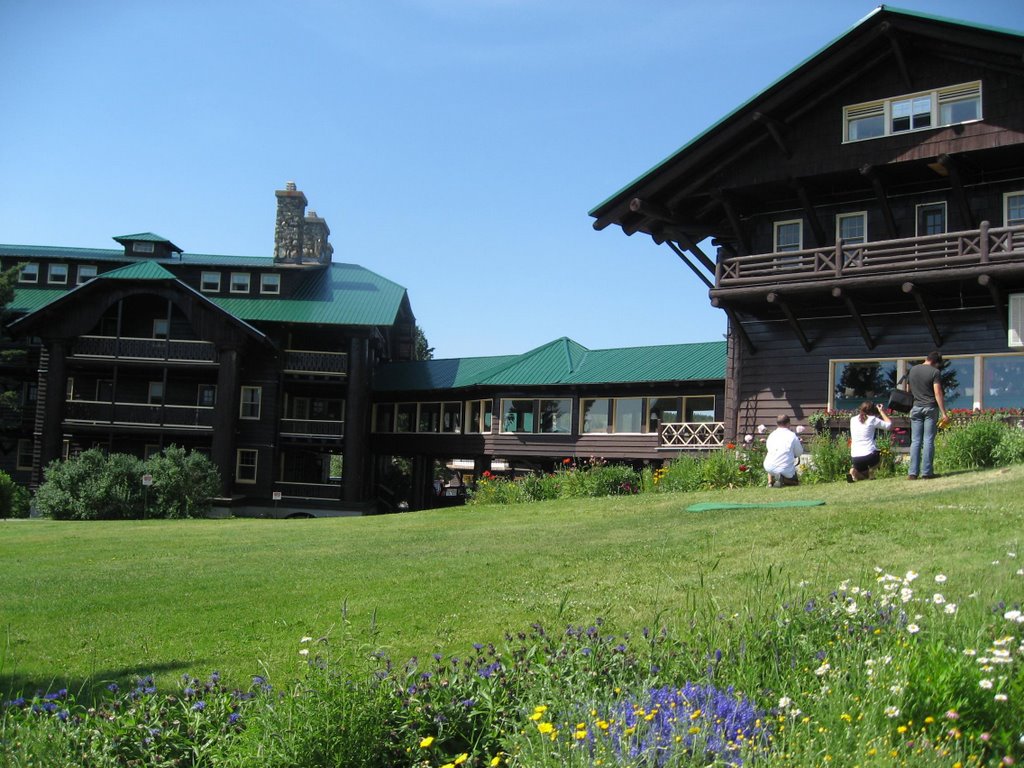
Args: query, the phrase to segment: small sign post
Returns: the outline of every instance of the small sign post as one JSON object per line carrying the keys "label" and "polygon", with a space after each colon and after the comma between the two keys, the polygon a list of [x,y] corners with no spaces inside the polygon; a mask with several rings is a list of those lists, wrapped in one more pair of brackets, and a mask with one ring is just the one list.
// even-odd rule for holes
{"label": "small sign post", "polygon": [[148,490],[151,485],[153,485],[153,475],[147,473],[142,476],[141,480],[144,490],[144,519],[148,518]]}

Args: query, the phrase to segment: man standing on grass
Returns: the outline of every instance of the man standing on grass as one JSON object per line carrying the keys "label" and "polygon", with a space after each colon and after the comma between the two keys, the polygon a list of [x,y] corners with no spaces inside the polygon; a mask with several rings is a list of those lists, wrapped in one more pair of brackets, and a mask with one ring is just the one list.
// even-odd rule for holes
{"label": "man standing on grass", "polygon": [[799,481],[797,475],[797,459],[803,452],[802,446],[799,439],[795,433],[789,429],[790,417],[784,414],[777,417],[777,429],[770,434],[766,441],[766,454],[763,464],[764,469],[768,474],[768,482],[770,486],[781,488],[785,485],[797,485]]}
{"label": "man standing on grass", "polygon": [[932,351],[923,363],[913,366],[907,376],[910,391],[914,400],[909,416],[911,425],[911,440],[908,480],[929,479],[935,477],[933,470],[934,446],[938,420],[940,413],[943,420],[947,418],[944,401],[941,377],[943,358],[940,352]]}

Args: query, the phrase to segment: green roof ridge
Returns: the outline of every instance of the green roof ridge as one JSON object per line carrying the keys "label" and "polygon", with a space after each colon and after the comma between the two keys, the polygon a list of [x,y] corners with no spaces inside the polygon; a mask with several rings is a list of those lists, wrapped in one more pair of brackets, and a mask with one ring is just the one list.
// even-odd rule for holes
{"label": "green roof ridge", "polygon": [[131,280],[158,280],[177,279],[175,275],[159,264],[149,261],[142,261],[102,273],[96,277],[100,279]]}

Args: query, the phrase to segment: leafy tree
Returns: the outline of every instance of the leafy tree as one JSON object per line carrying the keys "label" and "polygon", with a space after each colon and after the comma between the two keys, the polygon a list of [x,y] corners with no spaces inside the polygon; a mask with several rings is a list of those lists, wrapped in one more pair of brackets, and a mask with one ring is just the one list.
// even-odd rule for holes
{"label": "leafy tree", "polygon": [[422,328],[418,325],[415,326],[415,341],[414,360],[428,360],[433,359],[434,352],[434,348],[430,346],[426,336]]}
{"label": "leafy tree", "polygon": [[[0,437],[5,443],[4,447],[6,451],[16,444],[17,432],[21,422],[21,382],[13,377],[0,375]],[[6,330],[6,323],[11,319],[7,307],[13,299],[15,288],[21,269],[19,265],[0,272],[0,364],[7,365],[18,362],[25,356],[24,350],[12,341]]]}
{"label": "leafy tree", "polygon": [[202,517],[210,511],[213,497],[218,494],[220,486],[219,474],[214,464],[203,454],[172,445],[145,461],[145,470],[152,475],[153,483],[149,494],[147,514],[152,517],[171,518]]}
{"label": "leafy tree", "polygon": [[30,511],[29,494],[27,489],[19,485],[5,472],[0,471],[0,518],[23,518],[28,516]]}

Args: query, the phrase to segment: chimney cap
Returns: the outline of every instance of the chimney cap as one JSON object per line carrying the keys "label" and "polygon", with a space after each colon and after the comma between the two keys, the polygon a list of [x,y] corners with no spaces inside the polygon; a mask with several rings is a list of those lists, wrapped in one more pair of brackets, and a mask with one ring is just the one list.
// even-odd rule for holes
{"label": "chimney cap", "polygon": [[287,181],[285,187],[286,191],[296,191],[297,187],[295,181]]}

